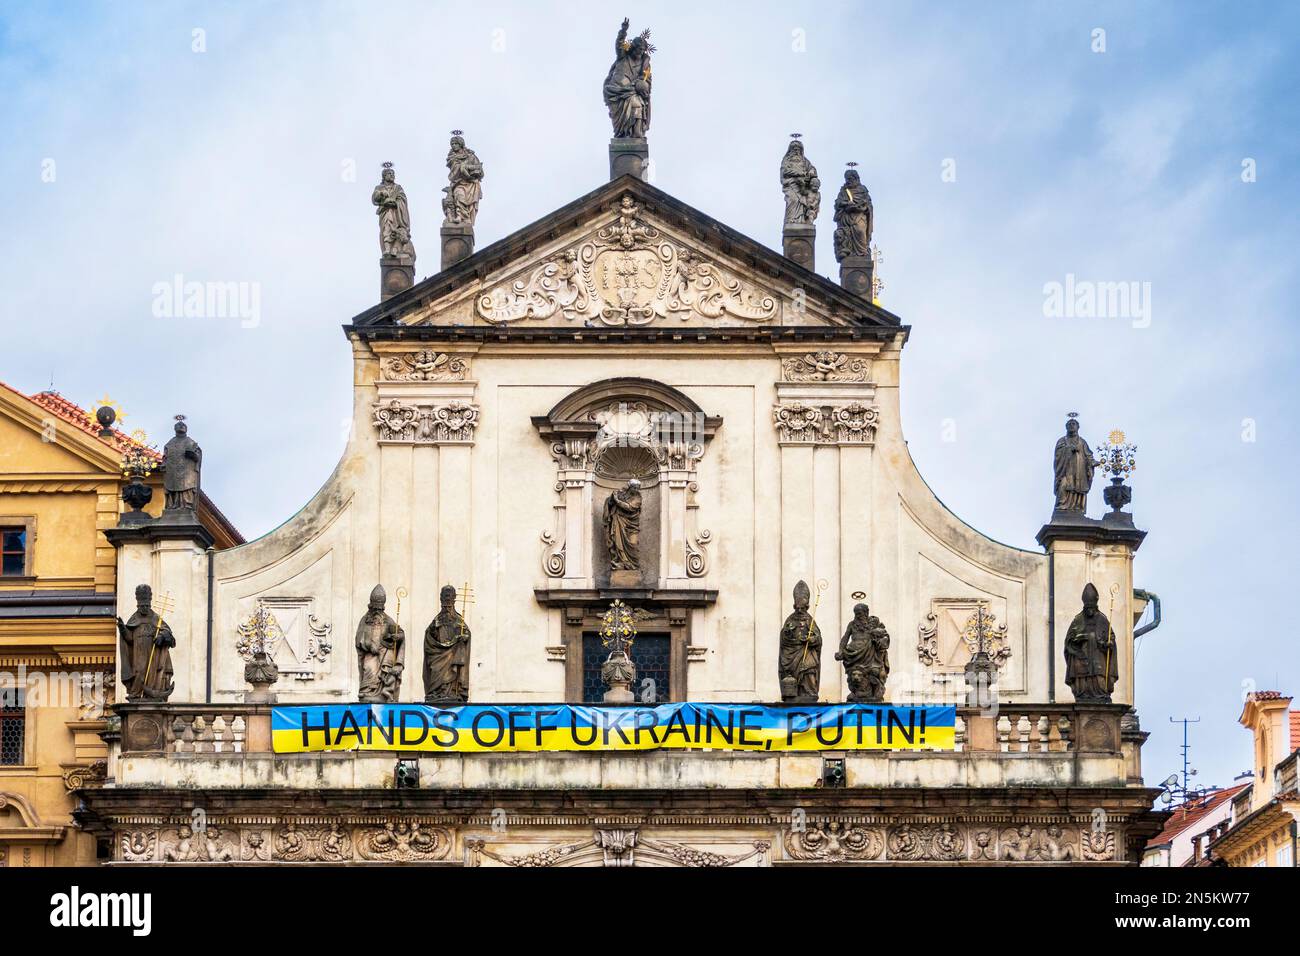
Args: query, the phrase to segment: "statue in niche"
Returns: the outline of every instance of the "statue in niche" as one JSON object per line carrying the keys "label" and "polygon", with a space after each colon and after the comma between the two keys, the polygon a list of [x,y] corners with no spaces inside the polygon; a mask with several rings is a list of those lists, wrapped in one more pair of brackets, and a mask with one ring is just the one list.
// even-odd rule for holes
{"label": "statue in niche", "polygon": [[201,448],[187,433],[188,429],[184,416],[177,415],[175,426],[175,435],[164,445],[162,467],[164,475],[165,512],[194,512],[200,485],[202,454]]}
{"label": "statue in niche", "polygon": [[834,206],[834,220],[836,224],[833,240],[835,255],[838,262],[852,256],[862,257],[869,256],[874,214],[872,200],[866,187],[862,185],[858,171],[851,168],[845,171],[845,180],[836,198]]}
{"label": "statue in niche", "polygon": [[415,251],[411,239],[411,223],[406,195],[402,187],[395,182],[395,174],[392,163],[384,162],[381,177],[381,182],[372,192],[372,202],[377,208],[382,256],[388,258],[415,258]]}
{"label": "statue in niche", "polygon": [[1066,425],[1066,435],[1059,439],[1054,449],[1054,477],[1055,511],[1083,515],[1086,511],[1087,497],[1090,491],[1097,463],[1088,444],[1079,434],[1079,425],[1076,413],[1070,413]]}
{"label": "statue in niche", "polygon": [[359,622],[356,634],[359,674],[358,701],[365,703],[390,703],[397,701],[404,667],[404,632],[393,619],[385,613],[386,595],[383,585],[376,585],[371,593],[367,610]]}
{"label": "statue in niche", "polygon": [[471,634],[464,617],[455,610],[456,588],[447,584],[440,591],[441,610],[426,629],[424,640],[424,663],[423,672],[426,703],[465,703],[468,699],[468,677]]}
{"label": "statue in niche", "polygon": [[603,95],[613,127],[613,133],[616,138],[645,138],[650,124],[651,108],[651,72],[650,55],[656,49],[649,41],[650,31],[646,30],[629,42],[627,38],[630,20],[624,18],[615,42],[615,59],[609,70],[603,86]]}
{"label": "statue in niche", "polygon": [[883,703],[889,670],[888,651],[890,640],[887,630],[878,618],[870,614],[868,605],[859,602],[854,608],[854,615],[845,631],[835,658],[843,663],[850,692],[846,699],[850,702]]}
{"label": "statue in niche", "polygon": [[635,478],[629,480],[624,488],[609,494],[604,507],[604,524],[611,571],[639,571],[639,539],[642,505],[641,482]]}
{"label": "statue in niche", "polygon": [[474,225],[482,193],[483,165],[474,151],[466,146],[463,137],[458,134],[452,136],[446,162],[448,173],[449,185],[443,189],[445,196],[442,203],[446,224]]}
{"label": "statue in niche", "polygon": [[1068,628],[1064,643],[1066,666],[1065,680],[1078,702],[1109,703],[1118,677],[1117,646],[1109,619],[1099,611],[1099,593],[1090,581],[1082,592],[1083,609],[1073,620]]}
{"label": "statue in niche", "polygon": [[822,637],[818,626],[809,611],[811,595],[808,585],[800,579],[793,591],[793,611],[785,621],[780,634],[779,668],[782,699],[788,703],[815,703],[819,696]]}
{"label": "statue in niche", "polygon": [[176,640],[170,627],[152,607],[152,591],[150,586],[142,584],[135,589],[137,609],[126,622],[117,617],[120,645],[121,677],[128,701],[166,701],[174,691],[173,670],[169,649],[176,646]]}
{"label": "statue in niche", "polygon": [[811,224],[815,222],[820,209],[820,181],[815,167],[805,156],[802,142],[794,138],[789,145],[780,167],[781,183],[785,198],[785,224]]}

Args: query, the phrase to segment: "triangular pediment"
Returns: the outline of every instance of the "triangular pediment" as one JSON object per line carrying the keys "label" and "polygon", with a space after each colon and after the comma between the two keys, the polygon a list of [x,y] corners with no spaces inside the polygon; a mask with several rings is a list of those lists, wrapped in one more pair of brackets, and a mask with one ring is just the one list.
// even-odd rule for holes
{"label": "triangular pediment", "polygon": [[899,318],[638,179],[623,176],[356,317],[352,326],[358,330],[419,326],[516,328],[763,328],[832,327],[900,330]]}

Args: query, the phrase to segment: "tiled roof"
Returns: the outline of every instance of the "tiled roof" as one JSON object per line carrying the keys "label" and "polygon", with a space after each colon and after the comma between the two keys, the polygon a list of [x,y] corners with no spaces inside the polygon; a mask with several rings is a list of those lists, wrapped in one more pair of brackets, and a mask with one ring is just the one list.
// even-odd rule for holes
{"label": "tiled roof", "polygon": [[1216,808],[1229,801],[1251,784],[1243,783],[1211,794],[1198,802],[1188,802],[1175,809],[1167,820],[1163,829],[1149,841],[1148,845],[1158,845],[1171,842],[1176,836],[1194,825],[1208,815]]}
{"label": "tiled roof", "polygon": [[[28,396],[24,396],[62,421],[75,426],[94,437],[100,437],[101,429],[93,414],[70,401],[56,391],[48,390]],[[150,448],[119,429],[113,428],[110,437],[105,438],[117,451],[123,453],[134,450],[143,451],[150,456],[160,460],[161,454],[156,450]],[[4,386],[12,391],[17,391],[8,386]]]}
{"label": "tiled roof", "polygon": [[1290,700],[1290,697],[1275,690],[1267,690],[1265,691],[1257,691],[1250,694],[1248,699],[1256,701],[1285,699]]}

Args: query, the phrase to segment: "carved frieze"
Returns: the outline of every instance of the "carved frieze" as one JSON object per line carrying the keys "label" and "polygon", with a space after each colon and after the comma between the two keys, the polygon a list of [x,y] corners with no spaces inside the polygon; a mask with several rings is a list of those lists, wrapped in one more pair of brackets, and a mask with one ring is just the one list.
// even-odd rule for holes
{"label": "carved frieze", "polygon": [[813,444],[857,445],[873,445],[879,422],[879,409],[859,401],[840,403],[817,403],[793,400],[781,402],[774,406],[773,417],[779,442],[784,445]]}
{"label": "carved frieze", "polygon": [[1082,827],[1068,820],[1018,823],[967,823],[960,820],[927,820],[874,824],[832,818],[787,829],[784,834],[785,852],[790,859],[831,864],[851,862],[911,863],[920,862],[1045,863],[1112,862],[1117,839],[1115,830]]}
{"label": "carved frieze", "polygon": [[391,382],[466,381],[470,364],[468,357],[427,349],[387,356],[380,360],[381,380]]}
{"label": "carved frieze", "polygon": [[559,317],[569,321],[597,321],[610,326],[642,326],[670,318],[686,321],[727,317],[754,322],[770,321],[780,315],[778,300],[715,262],[666,237],[642,219],[641,207],[629,195],[622,198],[615,220],[576,245],[562,251],[524,275],[489,289],[476,301],[477,316],[494,324]]}
{"label": "carved frieze", "polygon": [[790,382],[867,382],[870,370],[870,362],[857,356],[829,350],[822,350],[799,356],[793,355],[785,358],[782,363],[783,380]]}
{"label": "carved frieze", "polygon": [[395,398],[375,402],[373,423],[381,443],[430,444],[472,444],[480,410],[476,406],[460,400],[440,401],[405,401]]}

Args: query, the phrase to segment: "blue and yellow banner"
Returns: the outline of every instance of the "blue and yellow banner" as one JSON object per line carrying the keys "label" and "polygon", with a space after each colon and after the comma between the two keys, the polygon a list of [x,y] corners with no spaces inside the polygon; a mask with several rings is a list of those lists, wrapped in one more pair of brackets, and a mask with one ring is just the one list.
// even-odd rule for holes
{"label": "blue and yellow banner", "polygon": [[523,704],[439,706],[423,704],[364,704],[277,706],[272,711],[273,750],[278,753],[340,751],[506,752],[680,750],[782,751],[855,750],[955,750],[955,706],[900,706],[861,704],[839,704],[796,706],[684,702],[637,706],[605,706],[558,704]]}

